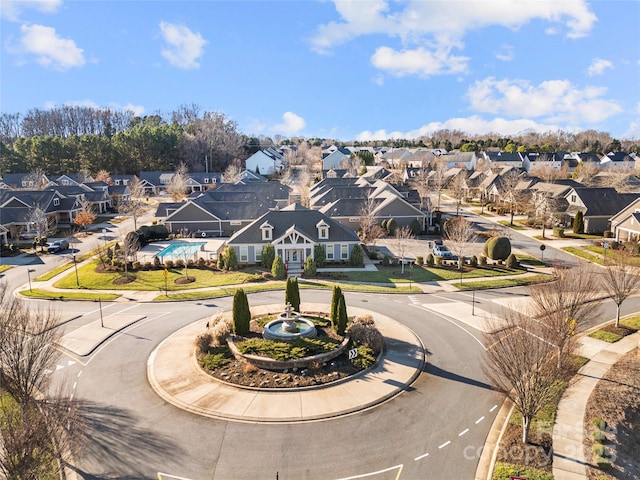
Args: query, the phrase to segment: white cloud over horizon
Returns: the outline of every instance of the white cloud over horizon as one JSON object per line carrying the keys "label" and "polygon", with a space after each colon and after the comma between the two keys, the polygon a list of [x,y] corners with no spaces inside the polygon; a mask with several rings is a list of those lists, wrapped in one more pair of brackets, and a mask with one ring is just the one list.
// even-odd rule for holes
{"label": "white cloud over horizon", "polygon": [[204,39],[200,33],[195,33],[185,26],[161,21],[160,27],[162,38],[166,45],[161,50],[161,55],[173,66],[183,69],[196,69],[200,67],[200,59],[204,53],[204,46],[209,43]]}
{"label": "white cloud over horizon", "polygon": [[275,132],[282,133],[286,135],[293,135],[298,133],[304,129],[306,125],[304,118],[292,112],[288,111],[282,115],[283,122],[279,124],[273,125],[270,129]]}
{"label": "white cloud over horizon", "polygon": [[36,24],[31,25],[22,25],[20,29],[21,37],[19,41],[19,47],[9,49],[14,53],[32,55],[36,57],[36,62],[42,66],[62,70],[66,70],[70,68],[83,66],[86,62],[84,55],[84,50],[80,48],[76,45],[75,41],[69,38],[61,38],[54,28]]}

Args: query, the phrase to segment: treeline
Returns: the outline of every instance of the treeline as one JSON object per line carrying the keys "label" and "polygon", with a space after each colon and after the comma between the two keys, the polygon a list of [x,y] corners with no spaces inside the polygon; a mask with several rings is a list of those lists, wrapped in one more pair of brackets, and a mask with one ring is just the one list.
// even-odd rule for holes
{"label": "treeline", "polygon": [[50,175],[79,172],[94,173],[103,169],[113,174],[137,174],[141,171],[174,171],[183,162],[190,171],[222,171],[234,161],[242,161],[260,149],[274,144],[270,139],[262,137],[248,137],[240,133],[235,122],[216,112],[200,112],[197,106],[182,107],[168,115],[135,116],[132,112],[123,112],[87,107],[64,106],[48,110],[31,109],[24,117],[18,114],[0,114],[0,174],[42,171]]}
{"label": "treeline", "polygon": [[640,140],[617,140],[607,133],[590,130],[574,133],[559,131],[542,133],[528,132],[510,137],[493,134],[476,136],[457,130],[442,130],[414,139],[390,139],[378,141],[343,141],[332,139],[293,137],[250,137],[239,132],[236,122],[217,112],[203,111],[196,104],[182,106],[168,114],[157,114],[140,117],[133,112],[81,106],[62,106],[50,109],[31,109],[26,115],[0,113],[0,174],[42,172],[51,175],[80,172],[90,174],[105,170],[113,174],[137,174],[141,171],[175,171],[180,164],[185,164],[190,172],[223,171],[232,163],[239,164],[258,150],[277,145],[298,145],[298,156],[303,152],[314,152],[315,161],[320,160],[319,147],[325,145],[382,147],[439,148],[447,150],[478,151],[490,149],[546,153],[561,151],[597,152],[600,156],[612,151],[640,152]]}

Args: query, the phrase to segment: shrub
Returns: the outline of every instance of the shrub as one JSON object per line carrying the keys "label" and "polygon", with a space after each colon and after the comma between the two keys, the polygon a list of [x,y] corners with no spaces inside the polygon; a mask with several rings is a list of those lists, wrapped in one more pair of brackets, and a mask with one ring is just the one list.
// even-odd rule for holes
{"label": "shrub", "polygon": [[381,263],[382,263],[383,266],[389,266],[390,264],[390,257],[387,255],[385,255],[382,259]]}
{"label": "shrub", "polygon": [[384,338],[380,332],[376,327],[372,317],[368,314],[355,317],[352,322],[347,331],[352,341],[358,344],[366,346],[371,349],[374,355],[380,354],[384,346]]}
{"label": "shrub", "polygon": [[151,270],[155,267],[154,266],[151,262],[145,262],[143,266],[143,269],[146,270]]}
{"label": "shrub", "polygon": [[335,331],[337,329],[338,313],[338,306],[339,300],[342,296],[341,288],[335,284],[332,291],[332,296],[330,308],[330,319],[332,327]]}
{"label": "shrub", "polygon": [[595,442],[599,443],[603,443],[606,441],[606,437],[604,433],[602,431],[598,430],[597,430],[592,433],[592,437]]}
{"label": "shrub", "polygon": [[165,267],[166,269],[170,269],[174,268],[174,262],[171,260],[166,260],[165,263]]}
{"label": "shrub", "polygon": [[611,463],[609,459],[602,457],[597,457],[595,461],[597,467],[601,470],[606,471],[610,469],[611,469]]}
{"label": "shrub", "polygon": [[349,262],[351,266],[361,266],[364,264],[363,259],[363,251],[360,245],[355,245],[352,250],[351,253]]}
{"label": "shrub", "polygon": [[225,268],[225,257],[223,252],[221,252],[218,254],[217,263],[217,268],[220,270],[224,270]]}
{"label": "shrub", "polygon": [[383,230],[387,231],[387,225],[388,219],[383,219],[380,226]]}
{"label": "shrub", "polygon": [[604,445],[600,444],[594,444],[592,447],[593,454],[598,457],[605,457],[606,455],[606,448]]}
{"label": "shrub", "polygon": [[314,248],[314,257],[316,264],[316,266],[321,268],[325,265],[326,261],[326,249],[325,245],[319,244],[321,245],[316,245]]}
{"label": "shrub", "polygon": [[314,259],[309,255],[306,259],[305,261],[304,268],[303,272],[305,277],[309,277],[311,278],[316,276],[317,272],[316,263]]}
{"label": "shrub", "polygon": [[236,252],[234,248],[230,246],[228,246],[225,252],[225,265],[226,269],[231,271],[238,269],[238,262]]}
{"label": "shrub", "polygon": [[440,256],[436,256],[434,257],[435,261],[435,266],[437,267],[441,267],[443,263],[443,258]]}
{"label": "shrub", "polygon": [[603,233],[604,238],[613,238],[613,232],[609,230],[608,230]]}
{"label": "shrub", "polygon": [[473,267],[477,267],[478,265],[478,258],[476,255],[472,255],[470,258],[470,265]]}
{"label": "shrub", "polygon": [[156,257],[153,258],[153,263],[155,268],[161,268],[161,262],[160,258],[156,256]]}
{"label": "shrub", "polygon": [[504,236],[497,236],[489,239],[485,242],[483,250],[484,255],[493,260],[506,260],[511,253],[511,244],[509,238]]}
{"label": "shrub", "polygon": [[210,325],[209,332],[212,338],[212,343],[219,346],[224,345],[227,339],[233,330],[233,324],[231,320],[220,313],[219,313],[212,316],[210,320]]}
{"label": "shrub", "polygon": [[212,336],[209,332],[205,332],[198,335],[196,338],[195,342],[198,352],[203,354],[208,353],[209,347],[212,343]]}
{"label": "shrub", "polygon": [[174,266],[177,268],[183,268],[184,266],[184,260],[180,258],[174,261]]}
{"label": "shrub", "polygon": [[244,335],[249,333],[251,316],[249,308],[247,296],[243,289],[239,288],[234,295],[232,308],[233,320],[233,332],[237,335]]}
{"label": "shrub", "polygon": [[421,226],[419,221],[416,219],[414,219],[409,226],[410,229],[414,236],[416,237],[420,234],[421,230]]}
{"label": "shrub", "polygon": [[506,262],[506,267],[510,269],[515,269],[519,267],[519,263],[516,256],[512,253],[507,257]]}
{"label": "shrub", "polygon": [[290,303],[296,313],[300,311],[300,298],[298,284],[297,279],[288,276],[285,289],[285,304]]}
{"label": "shrub", "polygon": [[554,227],[553,230],[553,236],[560,238],[564,238],[565,237],[564,228],[562,227]]}
{"label": "shrub", "polygon": [[204,268],[206,265],[206,261],[203,257],[199,257],[201,258],[198,258],[197,264],[199,268]]}
{"label": "shrub", "polygon": [[424,263],[424,258],[421,256],[416,256],[416,264],[422,266]]}
{"label": "shrub", "polygon": [[139,261],[133,261],[131,265],[133,270],[139,270],[141,265]]}
{"label": "shrub", "polygon": [[230,353],[223,353],[220,352],[216,353],[209,353],[203,356],[200,360],[200,366],[208,370],[214,370],[229,363],[231,355]]}
{"label": "shrub", "polygon": [[602,418],[596,417],[592,419],[592,425],[601,430],[604,430],[606,427],[607,426],[606,421],[605,422]]}
{"label": "shrub", "polygon": [[276,255],[272,265],[271,272],[272,275],[275,279],[280,280],[284,279],[286,276],[285,268],[283,260],[280,255]]}
{"label": "shrub", "polygon": [[481,257],[480,255],[479,262],[480,266],[485,267],[487,266],[487,257],[483,255]]}
{"label": "shrub", "polygon": [[572,227],[573,233],[580,234],[584,233],[584,217],[583,212],[579,210],[576,214],[573,223]]}
{"label": "shrub", "polygon": [[275,249],[271,243],[267,243],[267,244],[263,246],[261,254],[261,265],[265,268],[271,270],[273,262],[275,258]]}
{"label": "shrub", "polygon": [[397,222],[392,218],[387,221],[386,225],[386,229],[389,236],[394,236],[397,228]]}
{"label": "shrub", "polygon": [[356,357],[351,360],[352,364],[357,367],[363,369],[369,368],[375,364],[376,358],[372,350],[368,347],[364,345],[358,345],[357,348],[358,353]]}
{"label": "shrub", "polygon": [[426,257],[426,262],[427,266],[432,267],[435,263],[434,255],[432,253],[428,253]]}

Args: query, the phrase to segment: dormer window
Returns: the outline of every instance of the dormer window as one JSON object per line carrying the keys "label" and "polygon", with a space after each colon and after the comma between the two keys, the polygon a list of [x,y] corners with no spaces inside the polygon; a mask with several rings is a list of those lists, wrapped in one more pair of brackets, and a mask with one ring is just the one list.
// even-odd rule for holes
{"label": "dormer window", "polygon": [[318,238],[321,240],[327,240],[329,237],[329,226],[322,219],[316,226],[318,230]]}
{"label": "dormer window", "polygon": [[273,227],[267,221],[260,226],[262,234],[262,240],[265,241],[271,241],[273,238],[273,233],[272,235]]}
{"label": "dormer window", "polygon": [[53,201],[53,205],[55,206],[59,206],[60,202],[59,198],[54,198]]}

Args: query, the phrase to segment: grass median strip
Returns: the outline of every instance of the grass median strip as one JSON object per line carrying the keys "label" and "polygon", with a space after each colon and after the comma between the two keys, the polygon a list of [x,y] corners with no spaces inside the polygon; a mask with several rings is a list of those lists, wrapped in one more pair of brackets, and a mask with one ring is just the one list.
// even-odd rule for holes
{"label": "grass median strip", "polygon": [[26,297],[39,299],[62,300],[88,300],[92,301],[96,300],[111,301],[120,297],[120,295],[111,293],[101,293],[97,292],[93,293],[89,292],[66,292],[50,291],[38,289],[34,289],[30,290],[24,290],[19,293]]}
{"label": "grass median strip", "polygon": [[542,274],[504,279],[486,280],[458,283],[452,283],[452,285],[461,290],[477,290],[523,286],[551,281],[554,278],[550,275]]}
{"label": "grass median strip", "polygon": [[614,323],[610,323],[588,335],[590,337],[610,343],[614,343],[620,340],[626,336],[636,332],[636,331],[640,330],[640,314],[636,314],[627,317],[620,320],[620,326],[616,328]]}

